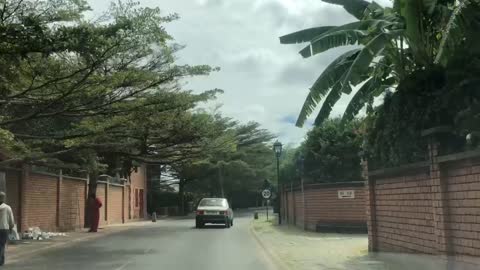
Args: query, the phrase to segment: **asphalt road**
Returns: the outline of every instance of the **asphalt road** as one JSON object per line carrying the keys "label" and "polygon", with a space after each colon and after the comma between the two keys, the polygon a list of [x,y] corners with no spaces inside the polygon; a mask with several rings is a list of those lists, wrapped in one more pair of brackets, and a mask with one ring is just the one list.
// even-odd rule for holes
{"label": "asphalt road", "polygon": [[221,226],[209,226],[203,229],[195,229],[193,219],[161,221],[150,226],[137,228],[110,235],[91,241],[78,243],[74,245],[40,254],[12,264],[8,264],[2,269],[43,269],[47,270],[64,269],[78,270],[82,269],[113,270],[156,270],[160,269],[175,270],[212,270],[216,269],[229,270],[274,270],[275,268],[249,231],[249,224],[253,214],[244,212],[236,214],[233,228],[226,229]]}

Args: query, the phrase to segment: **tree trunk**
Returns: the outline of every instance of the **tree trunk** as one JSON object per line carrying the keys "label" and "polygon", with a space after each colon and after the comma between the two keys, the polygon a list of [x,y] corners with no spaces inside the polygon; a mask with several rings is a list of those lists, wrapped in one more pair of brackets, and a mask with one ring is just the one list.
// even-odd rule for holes
{"label": "tree trunk", "polygon": [[89,204],[90,200],[89,199],[91,195],[96,196],[97,185],[97,181],[99,173],[96,169],[89,174],[89,181],[88,186],[87,197],[85,201],[85,207],[84,226],[85,228],[89,228],[91,224],[92,210],[91,208],[90,210]]}
{"label": "tree trunk", "polygon": [[184,188],[185,184],[184,180],[180,180],[179,185],[179,203],[178,201],[179,214],[183,216],[185,214],[184,193]]}
{"label": "tree trunk", "polygon": [[225,197],[224,192],[223,181],[223,177],[221,165],[219,165],[218,170],[218,174],[220,189],[220,193],[222,198],[224,198]]}

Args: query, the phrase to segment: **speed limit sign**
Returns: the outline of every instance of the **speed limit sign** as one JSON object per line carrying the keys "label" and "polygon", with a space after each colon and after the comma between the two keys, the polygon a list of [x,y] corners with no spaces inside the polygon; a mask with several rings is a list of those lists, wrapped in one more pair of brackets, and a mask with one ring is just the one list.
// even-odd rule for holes
{"label": "speed limit sign", "polygon": [[262,191],[262,197],[266,199],[269,199],[271,196],[272,195],[270,190],[266,189]]}

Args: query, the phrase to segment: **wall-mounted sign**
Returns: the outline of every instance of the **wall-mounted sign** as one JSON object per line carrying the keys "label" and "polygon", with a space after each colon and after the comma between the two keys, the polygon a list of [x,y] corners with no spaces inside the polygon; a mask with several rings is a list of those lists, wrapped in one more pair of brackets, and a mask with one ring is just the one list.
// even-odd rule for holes
{"label": "wall-mounted sign", "polygon": [[338,193],[338,198],[341,199],[351,199],[355,198],[355,194],[354,190],[339,190]]}

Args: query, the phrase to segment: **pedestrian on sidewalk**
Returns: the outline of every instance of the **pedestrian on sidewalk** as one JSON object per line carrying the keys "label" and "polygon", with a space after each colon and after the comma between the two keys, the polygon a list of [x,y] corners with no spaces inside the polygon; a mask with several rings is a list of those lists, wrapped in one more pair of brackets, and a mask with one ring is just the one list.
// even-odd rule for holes
{"label": "pedestrian on sidewalk", "polygon": [[90,194],[89,197],[89,204],[91,213],[91,217],[90,228],[89,232],[97,232],[99,224],[100,212],[100,208],[102,207],[102,203],[100,199],[94,194]]}
{"label": "pedestrian on sidewalk", "polygon": [[5,249],[9,234],[11,233],[14,227],[14,220],[13,213],[10,206],[5,203],[6,195],[4,192],[0,192],[0,265],[4,265],[5,261]]}

